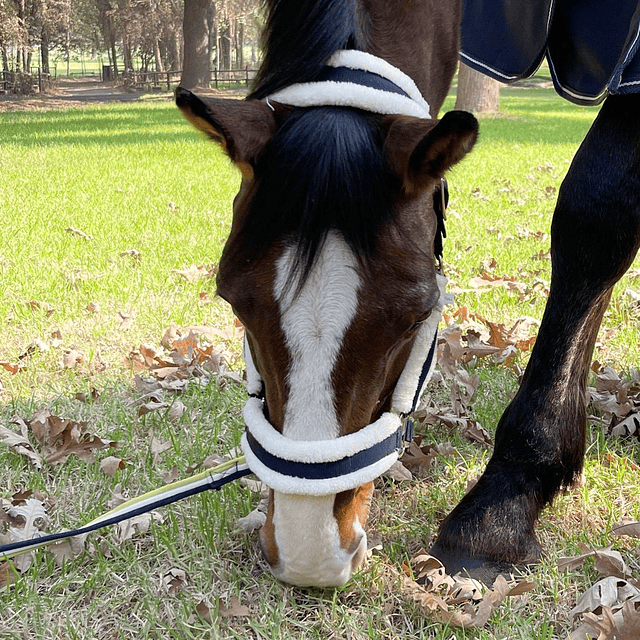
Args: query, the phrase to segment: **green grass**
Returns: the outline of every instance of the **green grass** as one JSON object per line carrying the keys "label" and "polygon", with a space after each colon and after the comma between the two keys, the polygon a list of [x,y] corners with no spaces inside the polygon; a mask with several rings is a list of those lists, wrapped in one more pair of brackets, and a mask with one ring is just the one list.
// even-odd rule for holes
{"label": "green grass", "polygon": [[[56,112],[2,114],[1,195],[5,232],[0,239],[0,280],[3,292],[0,304],[3,333],[0,359],[15,360],[35,338],[47,343],[52,332],[60,329],[64,347],[73,346],[87,356],[88,364],[102,359],[109,368],[118,367],[126,350],[145,342],[158,342],[169,323],[225,325],[231,321],[228,312],[214,299],[215,287],[212,277],[190,283],[172,271],[197,266],[211,267],[216,264],[229,228],[229,203],[240,182],[219,150],[189,128],[175,108],[166,103]],[[31,362],[21,378],[60,373]],[[4,379],[5,392],[14,397],[24,391],[22,380]],[[130,330],[119,331],[120,312],[134,317]],[[33,394],[45,393],[41,379],[33,379]],[[71,228],[90,236],[90,240],[67,230]],[[35,356],[50,361],[55,352]],[[139,251],[139,259],[125,253],[131,250]],[[92,302],[98,311],[86,311]]]}
{"label": "green grass", "polygon": [[[161,412],[138,416],[139,397],[123,359],[145,341],[157,345],[169,324],[226,327],[232,322],[227,306],[214,298],[215,286],[211,277],[190,283],[171,271],[216,264],[230,226],[230,206],[239,178],[219,150],[188,126],[169,102],[91,107],[84,110],[0,114],[0,202],[5,233],[0,234],[0,361],[16,361],[36,338],[50,347],[24,359],[25,369],[13,377],[0,368],[0,422],[5,425],[16,414],[28,419],[43,405],[61,417],[88,421],[91,432],[117,442],[126,467],[109,479],[98,465],[70,459],[64,464],[39,471],[0,444],[0,498],[29,487],[58,499],[51,513],[51,530],[75,526],[105,511],[116,489],[133,496],[161,485],[163,475],[177,465],[179,477],[186,477],[211,454],[226,454],[237,444],[242,428],[242,390],[232,385],[224,391],[214,382],[204,387],[192,386],[179,398],[188,408],[177,423]],[[49,552],[40,551],[33,567],[10,589],[0,592],[0,638],[435,638],[439,639],[564,638],[571,627],[568,611],[595,576],[588,572],[557,572],[553,559],[577,551],[577,544],[609,545],[611,524],[625,515],[640,519],[640,486],[632,466],[638,448],[603,438],[600,426],[592,424],[584,485],[559,498],[543,515],[539,531],[549,557],[532,573],[539,586],[531,595],[503,604],[485,630],[450,629],[428,619],[402,591],[397,581],[401,565],[430,540],[440,520],[462,496],[467,480],[481,473],[490,453],[441,426],[424,435],[430,442],[451,442],[459,453],[439,460],[424,478],[397,484],[379,480],[369,530],[381,536],[383,548],[345,588],[332,591],[300,590],[279,584],[270,576],[258,550],[256,536],[237,533],[235,521],[254,507],[260,496],[240,484],[166,508],[148,532],[118,546],[111,530],[90,536],[88,552],[58,568]],[[503,89],[500,117],[481,118],[481,139],[473,153],[450,174],[452,196],[445,253],[446,272],[461,304],[489,319],[508,324],[524,314],[540,318],[545,297],[535,292],[524,300],[505,291],[469,292],[468,279],[479,275],[483,261],[496,259],[495,275],[513,276],[529,284],[550,278],[549,260],[531,258],[549,250],[548,230],[558,186],[596,111],[570,106],[544,89]],[[637,276],[624,277],[603,328],[611,331],[596,357],[618,369],[636,365],[638,322],[625,303],[624,288],[638,288]],[[518,382],[510,369],[473,363],[482,383],[473,404],[474,418],[491,431]],[[175,566],[187,572],[187,582],[174,594],[163,587],[163,577]],[[250,610],[247,617],[224,617],[220,611],[235,595]],[[74,369],[61,367],[64,348],[82,351],[86,360]],[[623,540],[615,544],[638,570],[637,550]],[[151,436],[173,445],[157,459],[151,450]],[[100,402],[81,403],[74,394],[99,389]],[[210,608],[210,621],[198,615],[195,608],[203,599]],[[118,311],[133,316],[132,326],[123,331]],[[446,398],[447,390],[434,384],[429,393]],[[90,241],[66,230],[71,226],[91,236]],[[121,254],[131,248],[140,252],[140,259]],[[226,341],[226,348],[238,351],[238,342]],[[58,329],[63,343],[51,342]]]}

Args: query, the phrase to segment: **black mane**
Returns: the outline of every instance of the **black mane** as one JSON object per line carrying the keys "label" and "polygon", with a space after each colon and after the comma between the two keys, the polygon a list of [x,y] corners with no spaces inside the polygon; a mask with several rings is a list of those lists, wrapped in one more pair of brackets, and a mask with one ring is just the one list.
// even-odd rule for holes
{"label": "black mane", "polygon": [[[297,276],[297,290],[301,289],[330,230],[337,230],[345,239],[360,262],[374,252],[379,229],[393,217],[393,195],[399,189],[398,180],[389,168],[383,149],[384,135],[377,116],[352,108],[317,107],[295,110],[286,118],[263,152],[255,168],[256,190],[244,229],[245,245],[251,255],[283,237],[297,248],[289,282]],[[329,57],[338,49],[364,48],[367,21],[356,0],[266,0],[268,15],[266,28],[265,57],[250,98],[263,99],[278,90],[295,83],[313,81],[323,70]]]}
{"label": "black mane", "polygon": [[250,98],[263,99],[272,93],[294,83],[314,80],[321,71],[331,55],[338,49],[363,49],[365,45],[364,23],[356,0],[265,0],[267,18],[263,39],[264,59],[255,81]]}

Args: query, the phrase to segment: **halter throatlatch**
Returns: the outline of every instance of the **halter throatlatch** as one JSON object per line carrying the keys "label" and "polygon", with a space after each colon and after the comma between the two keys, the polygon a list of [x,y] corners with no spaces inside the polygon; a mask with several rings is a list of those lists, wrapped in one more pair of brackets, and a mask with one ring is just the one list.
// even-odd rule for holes
{"label": "halter throatlatch", "polygon": [[[329,440],[313,441],[293,440],[284,436],[269,423],[264,414],[264,387],[245,338],[244,350],[249,396],[244,411],[246,427],[241,443],[249,468],[264,482],[276,491],[291,494],[319,496],[333,494],[355,488],[373,480],[389,469],[397,460],[406,443],[412,441],[413,425],[408,416],[413,413],[436,365],[437,329],[444,306],[453,302],[453,295],[445,293],[447,279],[438,272],[437,277],[440,296],[428,319],[422,324],[414,341],[412,350],[392,396],[391,411],[384,413],[374,422],[355,433]],[[343,50],[335,53],[317,81],[292,85],[273,94],[267,100],[298,107],[321,106],[337,106],[354,107],[382,114],[398,114],[430,118],[429,107],[411,78],[384,60],[361,51]],[[436,260],[441,257],[444,228],[443,220],[447,196],[445,180],[433,195],[438,221],[435,246]]]}

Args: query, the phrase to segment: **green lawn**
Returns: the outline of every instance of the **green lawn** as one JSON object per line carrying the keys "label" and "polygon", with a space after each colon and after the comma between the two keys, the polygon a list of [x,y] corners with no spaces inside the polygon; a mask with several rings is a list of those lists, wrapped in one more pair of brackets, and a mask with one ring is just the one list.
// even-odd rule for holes
{"label": "green lawn", "polygon": [[[185,405],[177,417],[167,407],[141,416],[142,393],[124,359],[142,344],[159,345],[168,326],[206,325],[218,330],[212,338],[238,371],[239,342],[228,307],[216,298],[213,277],[194,277],[215,269],[230,223],[230,208],[239,177],[219,150],[190,128],[170,102],[141,103],[65,111],[0,113],[0,204],[4,228],[0,241],[0,362],[24,365],[15,375],[0,367],[0,424],[15,430],[14,415],[29,421],[42,406],[61,418],[87,422],[88,432],[118,443],[118,449],[98,452],[93,463],[70,457],[65,463],[37,468],[0,443],[0,499],[29,488],[52,498],[50,530],[73,527],[105,511],[115,492],[133,496],[158,486],[173,469],[180,479],[200,469],[207,456],[228,454],[240,439],[244,390],[216,377],[189,386],[181,395],[158,392],[168,403]],[[610,545],[610,526],[625,515],[640,520],[640,482],[634,468],[638,447],[603,437],[600,424],[592,424],[584,485],[559,498],[543,517],[539,531],[549,556],[531,575],[539,584],[534,593],[508,601],[495,613],[486,629],[455,630],[429,620],[400,588],[401,566],[435,533],[438,522],[464,493],[466,482],[481,472],[491,452],[441,424],[424,436],[430,443],[452,442],[458,454],[439,459],[424,477],[401,483],[379,481],[369,531],[383,546],[347,587],[333,591],[300,590],[281,585],[268,575],[254,535],[237,532],[236,520],[256,507],[260,494],[240,484],[166,508],[145,532],[120,543],[114,529],[90,536],[86,552],[58,567],[51,552],[39,551],[31,568],[0,594],[0,638],[441,638],[565,638],[573,623],[568,613],[582,592],[595,581],[593,569],[561,573],[555,567],[556,557],[577,552],[579,543]],[[550,274],[548,230],[559,183],[596,110],[570,106],[545,89],[503,89],[500,117],[481,118],[481,139],[473,153],[450,174],[451,198],[445,254],[446,270],[459,307],[508,326],[524,315],[540,319]],[[637,274],[619,284],[596,358],[618,369],[637,365],[638,323],[623,291],[640,287]],[[511,369],[474,361],[469,368],[481,377],[471,415],[491,432],[518,380]],[[528,293],[471,285],[485,271],[526,284]],[[122,468],[109,478],[98,463],[111,454],[123,459]],[[638,574],[637,547],[619,540],[615,543]],[[447,387],[435,384],[429,392],[435,400],[448,397]],[[94,390],[94,401],[82,402],[75,395]],[[528,353],[522,352],[516,363],[524,367]],[[69,363],[64,354],[81,354]]]}

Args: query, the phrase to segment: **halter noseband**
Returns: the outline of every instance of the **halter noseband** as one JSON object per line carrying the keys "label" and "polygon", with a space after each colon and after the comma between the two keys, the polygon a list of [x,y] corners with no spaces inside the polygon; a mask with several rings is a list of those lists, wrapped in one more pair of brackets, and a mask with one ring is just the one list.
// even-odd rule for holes
{"label": "halter noseband", "polygon": [[[409,417],[415,410],[436,363],[437,329],[444,306],[453,302],[453,295],[445,293],[447,279],[439,273],[435,276],[441,294],[429,318],[422,324],[414,341],[411,352],[392,396],[391,411],[383,413],[377,420],[355,433],[329,440],[315,441],[298,441],[285,437],[270,424],[264,414],[263,382],[254,364],[246,339],[244,349],[249,397],[243,413],[246,425],[241,444],[248,466],[259,478],[273,489],[283,493],[314,496],[336,494],[368,483],[386,471],[395,463],[404,447],[413,438],[413,424]],[[344,50],[335,53],[317,82],[296,84],[279,91],[266,99],[293,106],[348,106],[385,114],[400,114],[429,118],[429,107],[411,78],[382,59],[360,51]],[[444,233],[444,211],[448,195],[445,180],[434,194],[434,206],[438,219],[435,247],[435,258],[440,260]]]}

